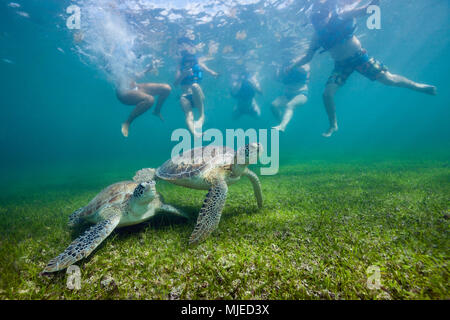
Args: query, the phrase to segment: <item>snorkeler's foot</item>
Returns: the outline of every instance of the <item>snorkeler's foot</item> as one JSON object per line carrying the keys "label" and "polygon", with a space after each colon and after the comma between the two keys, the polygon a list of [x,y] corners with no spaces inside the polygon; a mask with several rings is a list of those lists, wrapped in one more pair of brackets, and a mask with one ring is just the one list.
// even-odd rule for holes
{"label": "snorkeler's foot", "polygon": [[189,127],[189,130],[192,135],[195,138],[193,139],[198,139],[203,137],[204,133],[200,130],[200,134],[198,131],[197,133],[197,128],[193,127]]}
{"label": "snorkeler's foot", "polygon": [[[195,122],[194,125],[194,129],[197,134],[197,130],[198,131],[202,132],[203,130],[202,131],[203,125],[203,121],[201,120],[199,120]],[[202,136],[203,136],[203,134],[199,135]]]}
{"label": "snorkeler's foot", "polygon": [[429,85],[423,85],[422,89],[421,90],[423,93],[435,96],[437,95],[437,88],[435,86]]}
{"label": "snorkeler's foot", "polygon": [[161,121],[164,121],[164,119],[160,112],[159,112],[155,110],[155,111],[152,112],[153,115],[159,118],[160,118]]}
{"label": "snorkeler's foot", "polygon": [[322,136],[328,138],[332,136],[337,130],[338,132],[338,126],[336,125],[332,126],[331,126],[328,131],[322,134]]}
{"label": "snorkeler's foot", "polygon": [[202,133],[194,132],[193,135],[195,139],[199,139],[203,137],[204,133]]}
{"label": "snorkeler's foot", "polygon": [[199,128],[201,129],[203,127],[205,120],[205,118],[203,117],[199,118],[194,124],[196,129]]}
{"label": "snorkeler's foot", "polygon": [[271,128],[274,129],[278,131],[284,132],[285,131],[285,127],[284,129],[280,124],[279,126],[275,126]]}
{"label": "snorkeler's foot", "polygon": [[129,123],[126,122],[122,124],[122,126],[121,130],[124,137],[128,137],[129,131]]}

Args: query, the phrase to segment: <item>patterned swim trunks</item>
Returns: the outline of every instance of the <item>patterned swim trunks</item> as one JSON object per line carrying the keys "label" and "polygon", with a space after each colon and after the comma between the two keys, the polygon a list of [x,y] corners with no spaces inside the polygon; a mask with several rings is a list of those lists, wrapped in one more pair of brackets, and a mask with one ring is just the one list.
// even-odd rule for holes
{"label": "patterned swim trunks", "polygon": [[366,50],[362,50],[357,54],[353,57],[350,58],[343,61],[339,61],[335,63],[335,67],[331,75],[328,80],[327,84],[334,83],[340,86],[344,85],[348,78],[355,70],[366,77],[373,81],[377,80],[384,71],[385,73],[388,69],[386,66],[374,58],[373,57],[369,58]]}

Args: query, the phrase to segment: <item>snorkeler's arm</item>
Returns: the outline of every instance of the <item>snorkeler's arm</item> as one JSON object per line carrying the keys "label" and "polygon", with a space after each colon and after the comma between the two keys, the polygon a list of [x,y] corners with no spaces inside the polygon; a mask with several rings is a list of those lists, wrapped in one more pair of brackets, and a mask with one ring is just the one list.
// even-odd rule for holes
{"label": "snorkeler's arm", "polygon": [[257,77],[253,77],[250,81],[250,83],[255,91],[257,93],[263,95],[263,94],[259,81],[255,78]]}
{"label": "snorkeler's arm", "polygon": [[140,79],[142,78],[148,73],[153,72],[151,71],[156,70],[152,67],[154,66],[151,66],[149,67],[144,70],[140,72],[135,73],[135,77],[136,79]]}
{"label": "snorkeler's arm", "polygon": [[217,77],[219,74],[216,72],[207,67],[203,62],[199,62],[200,67],[205,71],[209,73],[211,75],[215,77]]}
{"label": "snorkeler's arm", "polygon": [[151,63],[146,65],[144,70],[143,71],[134,73],[134,76],[136,80],[138,80],[142,78],[149,73],[153,72],[156,74],[158,74],[158,69],[153,62]]}
{"label": "snorkeler's arm", "polygon": [[298,66],[302,66],[310,62],[313,58],[316,52],[320,47],[318,40],[317,35],[314,35],[309,47],[304,55],[300,56],[292,61],[291,65],[287,69],[291,70]]}
{"label": "snorkeler's arm", "polygon": [[368,4],[363,6],[348,10],[343,11],[338,14],[344,19],[347,19],[356,18],[364,16],[368,14],[367,11],[368,7],[372,5],[379,5],[380,1],[381,0],[373,0]]}
{"label": "snorkeler's arm", "polygon": [[142,78],[147,73],[144,71],[140,72],[136,72],[134,75],[135,79],[137,79],[137,80]]}

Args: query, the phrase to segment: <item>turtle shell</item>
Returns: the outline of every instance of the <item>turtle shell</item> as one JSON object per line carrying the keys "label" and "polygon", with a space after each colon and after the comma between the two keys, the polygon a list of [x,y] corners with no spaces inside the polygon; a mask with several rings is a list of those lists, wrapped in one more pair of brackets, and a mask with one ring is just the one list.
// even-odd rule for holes
{"label": "turtle shell", "polygon": [[200,175],[210,169],[230,165],[234,162],[235,151],[233,149],[223,146],[207,146],[205,147],[201,147],[189,150],[180,155],[178,155],[167,161],[157,169],[156,174],[160,179],[167,180],[173,180],[191,178]]}
{"label": "turtle shell", "polygon": [[107,205],[120,204],[126,201],[131,198],[136,187],[137,187],[138,183],[130,181],[120,182],[109,186],[100,192],[95,198],[90,201],[88,205],[84,207],[82,213],[81,211],[80,217],[87,217],[94,214],[103,207]]}

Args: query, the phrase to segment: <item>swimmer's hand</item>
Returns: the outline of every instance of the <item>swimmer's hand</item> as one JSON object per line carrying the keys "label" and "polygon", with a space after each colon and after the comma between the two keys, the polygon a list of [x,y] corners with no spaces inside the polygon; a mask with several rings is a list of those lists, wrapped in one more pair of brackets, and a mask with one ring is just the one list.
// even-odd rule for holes
{"label": "swimmer's hand", "polygon": [[220,76],[220,74],[212,70],[204,68],[204,70],[210,74],[210,75],[216,79]]}

